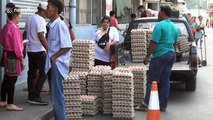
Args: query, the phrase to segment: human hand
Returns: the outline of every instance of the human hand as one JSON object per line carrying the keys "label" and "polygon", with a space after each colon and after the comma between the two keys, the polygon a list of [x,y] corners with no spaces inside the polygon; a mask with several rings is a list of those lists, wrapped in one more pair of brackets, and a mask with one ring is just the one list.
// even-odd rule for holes
{"label": "human hand", "polygon": [[112,45],[108,42],[105,47],[104,50],[106,51],[110,51],[110,46]]}
{"label": "human hand", "polygon": [[146,56],[143,61],[144,64],[147,65],[149,60],[149,58],[150,57]]}
{"label": "human hand", "polygon": [[55,63],[55,59],[53,55],[50,59],[51,64],[54,64]]}
{"label": "human hand", "polygon": [[23,71],[25,67],[25,63],[24,58],[22,58],[21,63],[21,70]]}

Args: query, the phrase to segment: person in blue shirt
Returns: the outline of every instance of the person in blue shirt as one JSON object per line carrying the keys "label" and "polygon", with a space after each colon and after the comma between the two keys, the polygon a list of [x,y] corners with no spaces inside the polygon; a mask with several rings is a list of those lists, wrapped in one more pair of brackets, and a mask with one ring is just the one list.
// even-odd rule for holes
{"label": "person in blue shirt", "polygon": [[177,44],[179,36],[179,32],[177,26],[171,21],[169,19],[171,16],[172,11],[170,7],[168,6],[161,6],[160,9],[158,17],[159,22],[155,27],[152,36],[152,38],[149,44],[149,48],[146,56],[144,60],[144,64],[147,64],[151,55],[151,62],[150,60],[149,70],[147,78],[147,86],[146,95],[144,101],[142,105],[143,110],[146,110],[149,103],[149,101],[151,85],[153,81],[157,81],[159,85],[159,92],[160,110],[162,111],[166,111],[168,98],[169,97],[170,89],[170,76],[172,67],[174,62],[175,62],[176,56],[175,50],[177,49]]}

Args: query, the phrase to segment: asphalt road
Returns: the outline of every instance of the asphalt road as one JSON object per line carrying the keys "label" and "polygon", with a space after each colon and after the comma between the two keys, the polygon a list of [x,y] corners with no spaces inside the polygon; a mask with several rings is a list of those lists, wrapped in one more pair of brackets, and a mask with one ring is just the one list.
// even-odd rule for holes
{"label": "asphalt road", "polygon": [[[176,85],[178,84],[173,85],[171,90],[168,107],[167,112],[161,112],[161,120],[213,120],[213,75],[211,75],[213,70],[213,54],[211,53],[213,50],[213,29],[206,29],[206,33],[207,37],[206,39],[207,51],[207,66],[200,67],[197,76],[197,87],[196,91],[192,92],[186,91],[184,89],[184,85]],[[82,120],[113,120],[111,115],[105,115],[99,114],[93,117],[84,117],[84,119]],[[146,112],[136,112],[136,114],[134,120],[146,120]]]}

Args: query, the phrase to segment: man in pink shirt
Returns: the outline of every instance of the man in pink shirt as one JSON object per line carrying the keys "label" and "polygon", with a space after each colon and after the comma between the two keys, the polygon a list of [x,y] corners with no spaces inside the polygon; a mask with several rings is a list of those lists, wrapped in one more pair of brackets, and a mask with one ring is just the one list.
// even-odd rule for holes
{"label": "man in pink shirt", "polygon": [[122,30],[118,27],[118,22],[116,18],[115,17],[115,11],[110,11],[110,20],[111,26],[118,28],[116,29],[120,31]]}
{"label": "man in pink shirt", "polygon": [[151,9],[144,9],[146,8],[142,5],[141,4],[138,8],[139,12],[141,13],[141,17],[152,17],[157,16],[157,13]]}

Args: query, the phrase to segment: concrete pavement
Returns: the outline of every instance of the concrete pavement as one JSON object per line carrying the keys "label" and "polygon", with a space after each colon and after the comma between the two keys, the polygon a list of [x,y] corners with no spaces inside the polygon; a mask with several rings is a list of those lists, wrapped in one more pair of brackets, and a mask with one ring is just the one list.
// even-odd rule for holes
{"label": "concrete pavement", "polygon": [[[17,111],[12,112],[10,111],[6,111],[5,108],[0,108],[0,120],[48,120],[53,116],[51,112],[49,112],[52,108],[52,104],[50,102],[49,93],[47,92],[42,92],[41,96],[44,101],[48,101],[49,103],[49,105],[47,106],[40,106],[30,105],[27,101],[28,92],[23,90],[21,91],[16,91],[14,99],[14,101],[16,105],[24,108],[24,111],[20,111],[16,112]],[[47,84],[45,84],[45,87],[47,87]]]}

